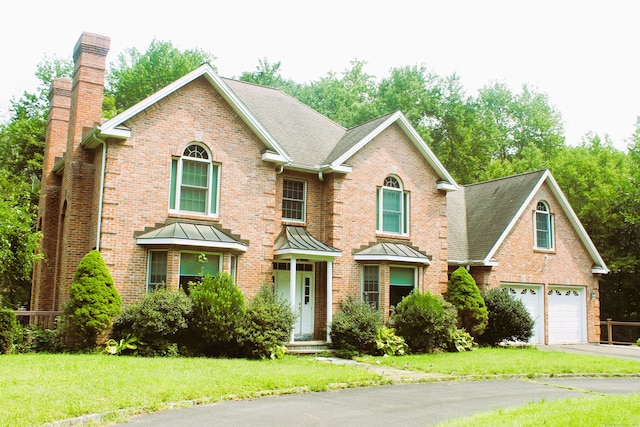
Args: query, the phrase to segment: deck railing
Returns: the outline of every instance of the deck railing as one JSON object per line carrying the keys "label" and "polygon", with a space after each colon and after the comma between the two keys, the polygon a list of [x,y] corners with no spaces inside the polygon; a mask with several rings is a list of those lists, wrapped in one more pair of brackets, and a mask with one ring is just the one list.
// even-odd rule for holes
{"label": "deck railing", "polygon": [[57,317],[64,313],[61,311],[34,311],[18,310],[15,311],[18,321],[25,325],[31,324],[36,325],[44,329],[55,329]]}
{"label": "deck railing", "polygon": [[[601,332],[605,332],[604,328],[606,325],[606,336],[602,333],[601,334],[601,343],[606,344],[635,344],[640,337],[640,322],[618,321],[614,321],[611,318],[600,322],[601,328]],[[620,328],[616,328],[616,337],[619,340],[614,340],[614,326],[625,328],[621,332]]]}

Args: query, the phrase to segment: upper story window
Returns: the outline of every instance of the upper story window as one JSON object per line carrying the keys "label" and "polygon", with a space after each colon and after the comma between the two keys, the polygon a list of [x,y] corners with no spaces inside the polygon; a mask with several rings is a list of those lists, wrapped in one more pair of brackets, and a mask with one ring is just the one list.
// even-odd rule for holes
{"label": "upper story window", "polygon": [[197,143],[192,143],[185,148],[181,157],[172,159],[171,170],[171,190],[169,208],[174,211],[212,215],[218,215],[218,185],[220,169],[219,165],[212,162],[210,153],[206,147]]}
{"label": "upper story window", "polygon": [[282,211],[282,218],[286,220],[301,222],[305,222],[306,188],[306,183],[303,181],[284,179],[283,184]]}
{"label": "upper story window", "polygon": [[377,197],[377,232],[405,235],[409,233],[409,192],[404,191],[400,180],[393,176],[387,176],[384,181],[383,186],[378,188]]}
{"label": "upper story window", "polygon": [[553,216],[549,211],[548,205],[544,201],[539,201],[534,215],[534,225],[535,247],[539,249],[545,249],[550,250],[554,248]]}

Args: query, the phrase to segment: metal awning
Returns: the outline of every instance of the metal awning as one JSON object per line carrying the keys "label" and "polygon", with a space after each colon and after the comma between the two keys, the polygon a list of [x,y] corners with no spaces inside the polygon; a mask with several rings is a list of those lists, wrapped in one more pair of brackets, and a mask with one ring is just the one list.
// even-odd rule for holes
{"label": "metal awning", "polygon": [[342,251],[325,244],[314,237],[303,227],[295,226],[285,226],[282,232],[276,240],[274,247],[275,256],[285,258],[288,256],[301,256],[309,258],[328,258],[333,259],[342,255]]}
{"label": "metal awning", "polygon": [[359,251],[354,254],[354,259],[357,261],[381,261],[402,262],[430,264],[430,260],[427,255],[406,244],[387,242],[381,242]]}
{"label": "metal awning", "polygon": [[234,250],[243,252],[247,252],[247,245],[239,241],[212,225],[208,225],[179,222],[174,222],[167,225],[145,233],[136,237],[136,243],[139,245],[158,245],[165,246],[169,245],[192,246],[196,246],[220,249]]}

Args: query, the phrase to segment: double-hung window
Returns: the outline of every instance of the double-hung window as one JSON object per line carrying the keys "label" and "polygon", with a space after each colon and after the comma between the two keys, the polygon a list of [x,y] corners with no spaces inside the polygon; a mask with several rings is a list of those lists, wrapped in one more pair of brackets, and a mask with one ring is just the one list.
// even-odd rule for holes
{"label": "double-hung window", "polygon": [[167,279],[167,273],[168,251],[155,251],[149,251],[147,286],[147,291],[152,291],[161,288],[165,288]]}
{"label": "double-hung window", "polygon": [[172,211],[214,215],[218,215],[218,197],[219,165],[212,162],[210,153],[206,147],[197,143],[192,143],[185,148],[181,157],[172,159],[171,168],[171,176],[170,199],[169,207]]}
{"label": "double-hung window", "polygon": [[369,304],[377,310],[379,307],[380,281],[379,266],[377,265],[364,265],[362,268],[362,297],[363,301]]}
{"label": "double-hung window", "polygon": [[387,176],[384,181],[383,186],[378,188],[377,195],[377,226],[376,228],[378,232],[405,235],[409,233],[409,192],[404,191],[400,180],[393,176]]}
{"label": "double-hung window", "polygon": [[534,214],[534,224],[535,228],[534,232],[535,242],[535,247],[539,249],[551,250],[554,248],[553,215],[550,213],[548,205],[543,201],[539,201]]}
{"label": "double-hung window", "polygon": [[282,211],[282,218],[289,221],[304,222],[306,213],[306,183],[303,181],[284,179],[283,184]]}

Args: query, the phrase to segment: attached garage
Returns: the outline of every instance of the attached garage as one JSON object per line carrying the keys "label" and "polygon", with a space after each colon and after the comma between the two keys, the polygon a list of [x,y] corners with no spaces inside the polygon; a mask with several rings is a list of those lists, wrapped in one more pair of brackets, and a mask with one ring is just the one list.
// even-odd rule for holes
{"label": "attached garage", "polygon": [[581,287],[570,287],[550,286],[548,290],[548,330],[549,344],[565,344],[586,342],[586,313],[585,306],[586,304],[585,289]]}
{"label": "attached garage", "polygon": [[544,344],[544,312],[543,285],[528,284],[503,284],[504,288],[508,289],[510,295],[517,299],[521,300],[534,320],[535,321],[534,325],[533,334],[529,342],[532,344]]}

